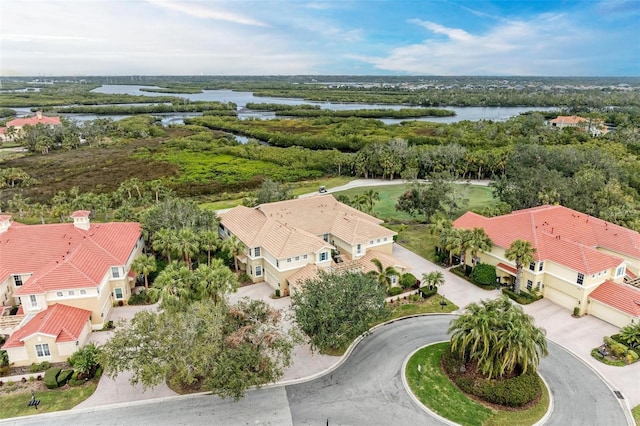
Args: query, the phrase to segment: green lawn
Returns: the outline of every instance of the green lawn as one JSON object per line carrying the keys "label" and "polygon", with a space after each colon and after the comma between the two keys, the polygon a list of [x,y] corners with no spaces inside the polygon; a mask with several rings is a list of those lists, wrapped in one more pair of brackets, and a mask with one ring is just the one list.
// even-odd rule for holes
{"label": "green lawn", "polygon": [[[351,197],[365,192],[372,189],[379,194],[380,199],[374,207],[372,215],[389,222],[401,221],[406,222],[410,222],[418,220],[425,220],[421,217],[413,217],[406,213],[396,211],[395,206],[399,197],[408,189],[410,188],[411,184],[401,184],[397,185],[380,186],[356,188],[335,193],[336,195],[341,194]],[[463,187],[464,194],[464,198],[468,200],[468,204],[456,214],[458,216],[469,210],[495,204],[497,203],[493,196],[491,189],[485,186],[468,185]]]}
{"label": "green lawn", "polygon": [[410,224],[406,225],[387,225],[387,227],[399,233],[396,242],[424,258],[432,262],[436,263],[435,252],[435,247],[438,242],[438,237],[429,232],[427,225],[421,224]]}
{"label": "green lawn", "polygon": [[[389,305],[391,309],[391,313],[390,317],[385,319],[386,320],[394,319],[418,314],[429,313],[447,313],[452,312],[458,309],[458,306],[454,304],[450,301],[437,294],[425,300],[421,299],[414,303],[400,304],[396,303]],[[443,299],[447,303],[446,306],[442,306],[440,303]]]}
{"label": "green lawn", "polygon": [[70,387],[36,392],[36,398],[41,401],[37,410],[33,407],[28,407],[27,404],[31,399],[31,392],[13,393],[0,396],[0,402],[2,409],[0,409],[0,418],[7,418],[52,412],[71,409],[72,408],[92,395],[95,390],[97,385],[97,380],[96,383],[91,383],[78,387]]}
{"label": "green lawn", "polygon": [[640,426],[640,405],[638,405],[632,409],[632,411],[633,417],[636,423],[636,425]]}
{"label": "green lawn", "polygon": [[[543,396],[538,404],[530,409],[515,411],[494,410],[472,400],[463,393],[446,377],[440,366],[440,359],[447,347],[448,342],[443,342],[422,348],[411,357],[407,364],[405,372],[410,389],[423,404],[439,415],[464,426],[478,426],[489,425],[493,426],[522,425],[531,425],[535,423],[545,414],[549,404],[549,397],[548,392],[544,386]],[[418,373],[418,365],[421,365],[421,374]]]}

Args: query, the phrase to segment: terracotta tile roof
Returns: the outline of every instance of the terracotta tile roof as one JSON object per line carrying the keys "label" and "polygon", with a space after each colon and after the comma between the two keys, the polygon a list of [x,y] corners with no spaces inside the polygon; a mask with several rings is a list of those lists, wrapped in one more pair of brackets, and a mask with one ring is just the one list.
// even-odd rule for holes
{"label": "terracotta tile roof", "polygon": [[33,274],[16,292],[17,296],[38,293],[50,290],[98,286],[102,278],[108,273],[111,266],[125,265],[140,236],[140,225],[136,223],[113,223],[91,224],[89,230],[82,230],[69,223],[40,225],[24,225],[13,222],[7,231],[0,233],[0,276],[4,271],[13,274]]}
{"label": "terracotta tile roof", "polygon": [[40,116],[36,115],[31,117],[25,118],[19,118],[9,121],[5,124],[7,128],[10,127],[16,127],[20,128],[27,125],[34,126],[38,124],[49,125],[61,125],[60,117],[56,117]]}
{"label": "terracotta tile roof", "polygon": [[612,281],[608,280],[601,285],[589,295],[589,298],[596,300],[621,311],[636,317],[640,317],[640,290],[630,286],[616,283]]}
{"label": "terracotta tile roof", "polygon": [[497,267],[506,271],[512,274],[517,274],[517,270],[516,268],[501,262],[497,264]]}
{"label": "terracotta tile roof", "polygon": [[79,211],[75,211],[69,216],[72,218],[88,218],[91,212],[87,210],[77,210]]}
{"label": "terracotta tile roof", "polygon": [[331,234],[350,243],[365,243],[373,239],[384,238],[391,238],[397,233],[379,225],[382,221],[339,202],[330,194],[266,204],[253,208],[238,206],[219,215],[221,223],[249,247],[264,246],[270,253],[279,258],[316,251],[330,246],[320,237],[325,234]]}
{"label": "terracotta tile roof", "polygon": [[558,116],[557,118],[550,120],[550,123],[564,124],[571,125],[575,125],[581,123],[589,121],[585,118],[577,116],[573,115],[575,116]]}
{"label": "terracotta tile roof", "polygon": [[299,291],[302,287],[302,285],[306,280],[315,278],[318,276],[319,270],[318,266],[315,264],[307,264],[302,268],[290,275],[287,279],[290,286]]}
{"label": "terracotta tile roof", "polygon": [[77,340],[90,317],[91,311],[77,308],[61,304],[55,304],[48,307],[48,309],[37,314],[23,326],[13,333],[4,345],[3,349],[23,346],[25,339],[35,334],[43,334],[57,337],[55,342],[64,342]]}
{"label": "terracotta tile roof", "polygon": [[638,276],[631,271],[627,269],[625,270],[625,274],[631,278],[632,279],[636,279],[637,277]]}
{"label": "terracotta tile roof", "polygon": [[519,239],[529,241],[537,250],[535,257],[537,261],[548,259],[582,273],[589,274],[600,272],[624,263],[622,258],[597,250],[601,248],[620,253],[640,260],[640,233],[613,224],[562,206],[551,206],[547,205],[518,211],[506,215],[489,218],[470,212],[466,213],[454,222],[455,228],[472,229],[476,227],[483,228],[497,246],[507,249],[514,240]]}
{"label": "terracotta tile roof", "polygon": [[5,127],[0,127],[0,134],[6,134],[8,129]]}

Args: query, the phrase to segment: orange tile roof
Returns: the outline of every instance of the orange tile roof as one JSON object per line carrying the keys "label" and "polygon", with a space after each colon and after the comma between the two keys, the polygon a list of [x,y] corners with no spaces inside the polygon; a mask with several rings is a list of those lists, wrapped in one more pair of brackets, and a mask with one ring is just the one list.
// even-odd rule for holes
{"label": "orange tile roof", "polygon": [[615,308],[621,311],[636,317],[640,317],[640,290],[637,289],[628,285],[620,284],[607,280],[589,295],[589,298],[599,301],[607,305]]}
{"label": "orange tile roof", "polygon": [[38,124],[49,125],[61,125],[60,117],[56,117],[40,116],[36,115],[31,117],[25,118],[19,118],[9,121],[4,125],[7,127],[23,127],[27,125],[34,126]]}
{"label": "orange tile roof", "polygon": [[26,225],[13,222],[8,230],[0,234],[0,273],[5,279],[8,274],[32,274],[16,292],[17,296],[31,294],[60,289],[98,286],[103,277],[108,273],[111,266],[118,266],[126,263],[140,236],[140,224],[131,222],[91,224],[88,230],[78,229],[72,223],[37,225]]}
{"label": "orange tile roof", "polygon": [[466,213],[454,222],[455,228],[471,229],[478,227],[483,228],[495,244],[500,247],[508,248],[512,242],[518,239],[529,241],[537,250],[535,257],[537,261],[548,259],[582,273],[589,274],[600,272],[623,264],[622,258],[597,250],[602,248],[640,259],[640,233],[613,224],[559,205],[550,206],[546,205],[512,212],[511,214],[489,218],[470,212]]}
{"label": "orange tile roof", "polygon": [[3,349],[24,346],[24,341],[29,337],[35,334],[43,334],[57,337],[55,342],[64,342],[77,340],[90,317],[91,311],[77,308],[61,304],[55,304],[50,306],[44,311],[38,313],[23,326],[13,333],[3,346]]}
{"label": "orange tile roof", "polygon": [[568,124],[575,125],[583,122],[587,122],[587,119],[582,117],[577,116],[573,115],[575,116],[558,116],[557,118],[550,120],[551,123]]}
{"label": "orange tile roof", "polygon": [[497,267],[515,275],[516,273],[517,275],[517,269],[511,266],[504,263],[499,263],[498,262]]}

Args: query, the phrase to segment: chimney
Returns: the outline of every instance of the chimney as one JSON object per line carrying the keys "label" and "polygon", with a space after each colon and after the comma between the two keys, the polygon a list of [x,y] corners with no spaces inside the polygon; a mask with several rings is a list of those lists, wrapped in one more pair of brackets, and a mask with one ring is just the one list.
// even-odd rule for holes
{"label": "chimney", "polygon": [[42,111],[36,111],[36,116],[38,120],[41,120],[43,116],[42,115]]}
{"label": "chimney", "polygon": [[11,224],[10,219],[11,221],[11,216],[9,215],[0,215],[0,233],[2,233],[6,232],[9,228]]}
{"label": "chimney", "polygon": [[74,227],[84,230],[89,230],[90,226],[90,222],[89,217],[90,211],[80,210],[81,211],[76,211],[72,213],[71,217],[74,221]]}

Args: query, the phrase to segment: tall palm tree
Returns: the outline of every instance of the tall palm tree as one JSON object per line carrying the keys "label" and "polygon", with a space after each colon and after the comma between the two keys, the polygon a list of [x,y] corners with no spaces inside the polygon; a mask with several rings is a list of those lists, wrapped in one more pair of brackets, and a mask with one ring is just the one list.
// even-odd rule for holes
{"label": "tall palm tree", "polygon": [[194,276],[197,293],[200,299],[211,298],[216,306],[228,293],[236,291],[238,286],[237,275],[232,272],[224,263],[222,259],[214,259],[211,265],[200,264],[194,272]]}
{"label": "tall palm tree", "polygon": [[471,253],[472,259],[472,266],[474,269],[476,264],[475,260],[477,256],[478,251],[486,251],[491,249],[493,243],[489,236],[488,236],[483,228],[475,228],[471,231],[469,243],[469,248]]}
{"label": "tall palm tree", "polygon": [[220,238],[217,232],[210,229],[199,232],[198,236],[200,248],[207,251],[207,265],[211,265],[211,257],[212,253],[218,248],[220,242]]}
{"label": "tall palm tree", "polygon": [[380,200],[380,196],[378,192],[373,190],[374,189],[370,189],[368,190],[362,194],[363,198],[364,204],[368,213],[372,213],[376,202]]}
{"label": "tall palm tree", "polygon": [[40,203],[36,203],[31,206],[31,210],[34,215],[38,217],[39,217],[41,224],[45,224],[45,217],[49,211],[48,206],[45,205]]}
{"label": "tall palm tree", "polygon": [[449,331],[452,335],[451,340],[451,350],[467,361],[471,360],[476,362],[480,371],[489,378],[499,377],[520,370],[524,372],[531,370],[535,371],[540,362],[541,358],[547,354],[547,348],[544,330],[535,326],[532,317],[524,313],[520,307],[512,304],[506,296],[492,300],[484,300],[479,303],[473,303],[467,306],[464,314],[452,321]]}
{"label": "tall palm tree", "polygon": [[151,298],[159,298],[161,307],[167,311],[179,311],[189,303],[194,298],[193,283],[193,272],[189,270],[185,264],[177,261],[173,261],[160,273],[154,282],[154,286],[148,290]]}
{"label": "tall palm tree", "polygon": [[155,251],[164,254],[167,258],[170,264],[172,260],[171,254],[177,244],[177,236],[175,231],[168,229],[164,228],[159,230],[153,235],[152,240],[152,246]]}
{"label": "tall palm tree", "polygon": [[189,228],[183,228],[178,231],[177,235],[176,248],[179,253],[184,257],[185,262],[190,270],[192,269],[192,258],[198,254],[200,248],[197,236],[193,229]]}
{"label": "tall palm tree", "polygon": [[152,255],[143,255],[136,258],[132,263],[131,269],[132,268],[136,274],[142,274],[144,277],[145,289],[149,289],[148,280],[148,275],[157,270],[156,258]]}
{"label": "tall palm tree", "polygon": [[239,238],[235,235],[232,235],[228,238],[221,241],[220,249],[225,251],[231,254],[233,258],[234,264],[234,269],[237,273],[239,271],[238,256],[245,251],[245,246]]}
{"label": "tall palm tree", "polygon": [[391,266],[385,268],[379,260],[374,258],[370,261],[377,267],[377,272],[373,272],[376,276],[377,280],[381,285],[387,289],[391,287],[392,283],[392,277],[401,275],[396,269]]}
{"label": "tall palm tree", "polygon": [[537,250],[533,247],[529,241],[519,240],[519,239],[512,242],[509,248],[505,252],[505,257],[511,261],[515,261],[516,265],[516,273],[515,292],[520,295],[520,286],[523,268],[524,266],[529,264],[535,260],[534,256]]}
{"label": "tall palm tree", "polygon": [[454,254],[459,254],[459,250],[462,240],[460,230],[456,228],[447,228],[440,233],[440,237],[439,242],[442,249],[449,252],[449,264],[451,265],[453,261],[452,259]]}
{"label": "tall palm tree", "polygon": [[472,233],[474,231],[467,229],[460,229],[459,232],[460,237],[458,250],[460,257],[460,264],[464,267],[466,264],[466,254],[467,250],[471,247]]}

